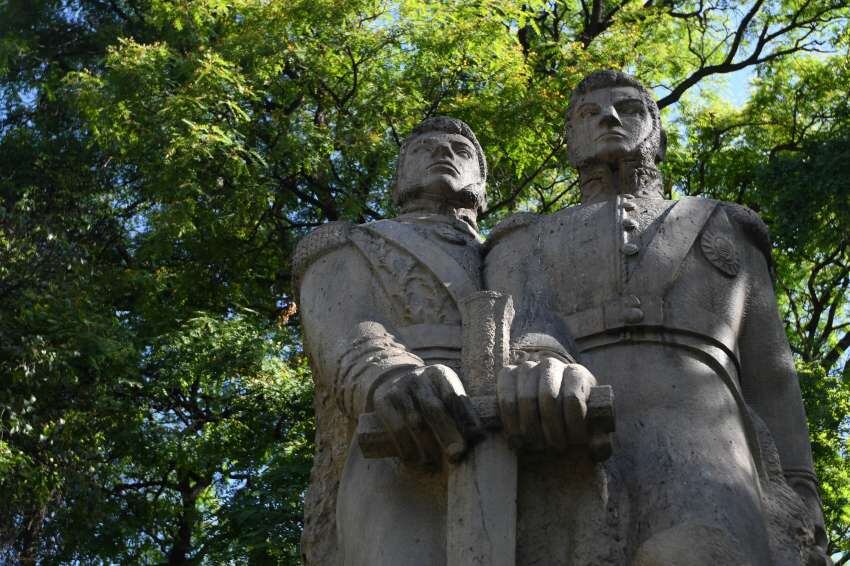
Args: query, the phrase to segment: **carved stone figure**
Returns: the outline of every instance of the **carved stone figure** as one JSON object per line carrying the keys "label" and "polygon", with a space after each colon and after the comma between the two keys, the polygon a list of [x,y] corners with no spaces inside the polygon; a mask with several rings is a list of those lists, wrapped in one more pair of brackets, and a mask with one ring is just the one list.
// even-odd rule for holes
{"label": "carved stone figure", "polygon": [[[569,158],[580,174],[582,203],[546,217],[525,214],[509,218],[494,229],[488,241],[484,286],[513,296],[516,312],[512,333],[517,359],[529,358],[503,370],[499,380],[500,402],[513,410],[502,417],[511,442],[521,450],[516,564],[669,566],[825,564],[823,523],[799,386],[773,292],[767,229],[754,212],[738,205],[701,198],[664,199],[658,166],[666,150],[658,109],[650,93],[633,78],[615,71],[602,71],[585,78],[573,93],[568,114]],[[612,385],[616,400],[617,428],[611,459],[595,466],[583,454],[556,450],[564,435],[580,434],[582,429],[551,408],[551,399],[576,380],[586,390],[595,382]],[[570,352],[589,370],[589,375],[564,364]]]}
{"label": "carved stone figure", "polygon": [[[397,218],[359,225],[339,221],[321,226],[299,243],[294,260],[306,348],[312,359],[316,385],[317,453],[307,496],[302,551],[307,564],[388,565],[439,565],[445,560],[446,462],[459,460],[480,433],[480,424],[458,376],[461,362],[461,317],[459,303],[481,288],[481,242],[475,220],[485,206],[486,159],[471,129],[459,120],[440,117],[424,120],[402,144],[393,197],[401,213]],[[365,459],[354,437],[357,418],[365,413],[374,413],[391,438],[400,458]]]}

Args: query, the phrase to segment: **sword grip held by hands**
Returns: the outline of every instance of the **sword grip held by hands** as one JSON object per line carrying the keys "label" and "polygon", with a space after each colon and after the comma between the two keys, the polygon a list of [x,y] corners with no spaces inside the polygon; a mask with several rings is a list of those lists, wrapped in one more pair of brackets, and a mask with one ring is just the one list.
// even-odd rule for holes
{"label": "sword grip held by hands", "polygon": [[[587,420],[589,431],[589,439],[588,443],[591,457],[594,461],[603,461],[610,457],[612,449],[612,434],[615,429],[615,421],[613,391],[609,385],[591,387],[587,403]],[[359,418],[357,430],[357,440],[362,453],[368,459],[392,457],[399,456],[391,435],[384,428],[380,420],[375,413],[364,413]],[[498,400],[496,396],[471,397],[471,402],[485,429],[496,430],[502,427],[500,418]]]}

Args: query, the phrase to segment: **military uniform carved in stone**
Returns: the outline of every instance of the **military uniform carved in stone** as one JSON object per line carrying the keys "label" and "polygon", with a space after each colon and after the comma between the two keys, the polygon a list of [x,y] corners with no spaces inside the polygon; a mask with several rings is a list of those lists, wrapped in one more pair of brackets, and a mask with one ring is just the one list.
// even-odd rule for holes
{"label": "military uniform carved in stone", "polygon": [[[534,359],[506,370],[500,386],[511,392],[520,383],[566,380],[559,365],[544,362],[570,349],[598,382],[613,385],[617,410],[617,429],[612,458],[603,465],[577,470],[576,459],[547,451],[554,425],[541,420],[534,395],[524,396],[528,406],[508,431],[526,451],[520,473],[517,564],[619,564],[640,566],[825,564],[823,522],[797,377],[776,304],[770,272],[770,249],[766,228],[754,213],[737,205],[700,198],[663,199],[657,163],[664,157],[664,142],[657,107],[647,91],[629,76],[608,70],[588,76],[574,92],[568,116],[570,159],[580,172],[583,202],[547,217],[524,215],[495,228],[488,244],[484,279],[486,287],[513,295],[517,313],[512,331],[518,351],[534,352]],[[606,506],[604,526],[611,537],[603,541],[586,527],[584,516],[599,512],[594,499]],[[610,551],[599,553],[599,543]]]}
{"label": "military uniform carved in stone", "polygon": [[[380,564],[435,565],[445,560],[446,475],[442,460],[459,458],[468,447],[470,430],[456,423],[476,421],[459,379],[461,333],[459,301],[481,288],[481,243],[475,220],[485,205],[486,158],[467,124],[450,118],[432,118],[420,124],[403,144],[399,161],[394,198],[402,214],[396,218],[356,226],[341,221],[320,227],[300,242],[295,259],[306,350],[311,354],[316,384],[317,452],[306,507],[302,552],[308,564],[376,565]],[[352,436],[359,415],[373,410],[392,433],[401,458],[365,460]]]}

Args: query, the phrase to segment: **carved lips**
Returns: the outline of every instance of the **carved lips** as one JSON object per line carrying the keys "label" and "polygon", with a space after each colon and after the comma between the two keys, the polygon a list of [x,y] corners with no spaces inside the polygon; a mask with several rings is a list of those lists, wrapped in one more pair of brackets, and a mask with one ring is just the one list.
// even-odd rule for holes
{"label": "carved lips", "polygon": [[460,174],[458,170],[454,165],[454,164],[448,161],[439,161],[432,164],[427,168],[429,172],[440,172],[447,173],[451,174],[455,176],[459,176]]}
{"label": "carved lips", "polygon": [[627,139],[628,135],[624,132],[615,130],[612,131],[604,132],[596,138],[596,141],[617,140]]}

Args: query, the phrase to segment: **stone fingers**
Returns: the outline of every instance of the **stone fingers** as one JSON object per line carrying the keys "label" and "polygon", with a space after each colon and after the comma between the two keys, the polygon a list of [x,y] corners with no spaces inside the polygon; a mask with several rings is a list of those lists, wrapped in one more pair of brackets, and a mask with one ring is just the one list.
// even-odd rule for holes
{"label": "stone fingers", "polygon": [[562,388],[563,415],[567,433],[567,442],[572,445],[581,445],[586,444],[588,438],[587,421],[587,400],[592,386],[596,384],[596,380],[588,370],[579,364],[570,364],[564,368]]}
{"label": "stone fingers", "polygon": [[538,365],[540,374],[538,398],[542,429],[546,442],[549,446],[558,450],[564,449],[567,444],[567,433],[562,406],[562,390],[563,374],[565,370],[565,363],[553,358],[546,358]]}
{"label": "stone fingers", "polygon": [[457,461],[466,450],[467,444],[456,423],[449,411],[446,402],[454,393],[446,377],[439,369],[433,370],[429,368],[417,379],[412,382],[416,392],[415,398],[430,431],[441,449],[451,461]]}
{"label": "stone fingers", "polygon": [[403,389],[399,387],[395,387],[376,397],[374,402],[376,412],[386,431],[389,432],[401,460],[406,463],[415,464],[426,461],[426,456],[422,454],[414,432],[418,427],[417,419],[419,415],[411,416],[409,414],[413,408],[409,399],[405,400]]}
{"label": "stone fingers", "polygon": [[543,430],[538,399],[540,375],[540,365],[533,362],[524,362],[518,366],[519,375],[517,381],[517,390],[519,425],[520,433],[523,440],[523,444],[532,449],[540,449],[544,447]]}
{"label": "stone fingers", "polygon": [[472,403],[465,393],[461,380],[451,368],[441,365],[433,365],[408,371],[392,382],[382,385],[374,398],[374,409],[386,433],[390,435],[398,456],[406,464],[428,468],[439,467],[444,454],[449,461],[458,461],[473,443],[483,435],[483,428]]}
{"label": "stone fingers", "polygon": [[571,446],[587,446],[589,441],[588,400],[596,381],[592,373],[580,364],[567,364],[556,358],[547,357],[539,362],[530,361],[514,366],[506,366],[498,375],[497,388],[500,414],[504,431],[514,447],[535,450],[550,449],[561,452]]}
{"label": "stone fingers", "polygon": [[[429,379],[436,389],[439,397],[452,419],[453,430],[459,433],[464,443],[464,450],[482,438],[484,434],[483,426],[472,402],[466,393],[459,377],[451,368],[440,364],[436,364],[426,368],[423,376]],[[455,458],[454,450],[448,450],[444,447],[450,459]]]}

